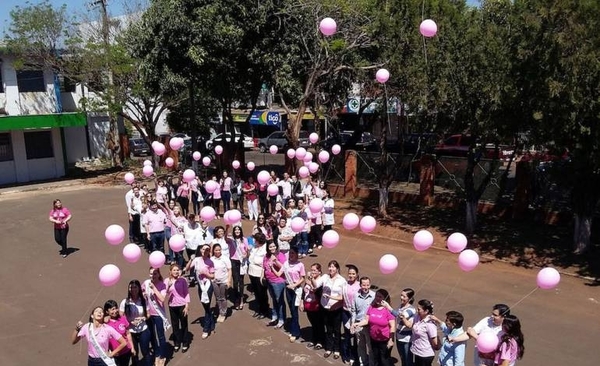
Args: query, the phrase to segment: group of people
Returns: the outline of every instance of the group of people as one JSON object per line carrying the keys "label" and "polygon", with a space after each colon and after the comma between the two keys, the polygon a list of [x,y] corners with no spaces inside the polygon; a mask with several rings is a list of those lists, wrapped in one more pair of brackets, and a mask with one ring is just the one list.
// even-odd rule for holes
{"label": "group of people", "polygon": [[[335,204],[324,182],[312,182],[311,178],[300,180],[285,173],[280,181],[272,171],[270,184],[258,184],[251,175],[245,183],[238,179],[232,180],[225,171],[221,179],[218,183],[216,176],[212,178],[218,188],[206,196],[204,185],[197,177],[190,182],[182,181],[175,190],[172,179],[156,179],[154,192],[146,186],[140,186],[139,182],[133,182],[130,189],[125,196],[129,225],[129,241],[143,245],[148,253],[156,250],[164,252],[165,247],[172,235],[179,234],[186,235],[186,225],[194,226],[193,221],[199,222],[198,213],[201,207],[209,205],[216,210],[216,219],[220,217],[220,201],[222,201],[224,212],[230,210],[232,198],[235,207],[244,215],[243,207],[234,202],[239,202],[239,197],[246,198],[248,205],[248,219],[257,222],[256,226],[269,240],[273,240],[282,246],[282,250],[289,250],[290,245],[298,243],[300,258],[313,252],[315,247],[320,249],[322,233],[332,228],[335,222],[334,213]],[[206,223],[200,223],[203,230],[203,241],[193,240],[185,247],[193,252],[201,241],[208,243],[212,240],[212,233],[206,233]],[[297,235],[290,229],[290,219],[299,216],[305,220],[305,226]],[[314,198],[322,199],[323,205],[321,212],[313,213],[308,204]],[[183,255],[169,250],[165,258],[168,263],[174,260],[183,265]],[[278,195],[267,195],[267,186],[272,183],[280,187]],[[242,188],[232,196],[231,191],[236,183]],[[190,212],[190,202],[193,208]],[[261,199],[264,194],[266,200]]]}

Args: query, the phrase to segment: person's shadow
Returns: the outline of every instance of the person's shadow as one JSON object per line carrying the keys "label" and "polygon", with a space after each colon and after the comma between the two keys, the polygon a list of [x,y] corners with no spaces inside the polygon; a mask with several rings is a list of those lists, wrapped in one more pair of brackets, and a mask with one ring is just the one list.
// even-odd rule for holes
{"label": "person's shadow", "polygon": [[74,247],[71,247],[67,248],[67,250],[66,255],[68,256],[75,253],[79,251],[81,249]]}

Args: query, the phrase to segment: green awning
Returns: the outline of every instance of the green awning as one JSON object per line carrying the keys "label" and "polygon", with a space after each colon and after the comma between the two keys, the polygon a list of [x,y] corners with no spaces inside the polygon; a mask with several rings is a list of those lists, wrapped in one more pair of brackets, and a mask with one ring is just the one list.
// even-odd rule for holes
{"label": "green awning", "polygon": [[87,123],[86,115],[82,113],[63,113],[59,114],[44,114],[32,115],[10,116],[0,117],[0,131],[29,129],[46,128],[71,127],[76,126],[85,126]]}

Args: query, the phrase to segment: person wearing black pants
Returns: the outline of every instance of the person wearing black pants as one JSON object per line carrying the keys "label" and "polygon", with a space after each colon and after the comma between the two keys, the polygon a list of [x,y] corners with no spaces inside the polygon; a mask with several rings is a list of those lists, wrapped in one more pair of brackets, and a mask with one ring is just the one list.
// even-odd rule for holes
{"label": "person wearing black pants", "polygon": [[258,196],[259,198],[260,211],[258,211],[266,216],[268,216],[269,210],[269,203],[268,198],[267,185],[259,184]]}
{"label": "person wearing black pants", "polygon": [[340,351],[341,340],[341,336],[342,316],[343,309],[341,306],[336,309],[323,309],[323,315],[325,327],[326,342],[325,344],[326,354],[325,352],[326,357],[333,352],[336,359],[340,357],[339,353]]}
{"label": "person wearing black pants", "polygon": [[54,238],[56,243],[61,246],[60,255],[64,258],[68,255],[67,243],[67,238],[69,230],[69,226],[68,222],[71,220],[72,216],[70,212],[67,208],[62,206],[62,202],[58,199],[53,200],[53,208],[50,212],[49,216],[49,220],[54,223]]}
{"label": "person wearing black pants", "polygon": [[166,282],[167,288],[167,297],[173,330],[174,346],[175,352],[179,351],[181,346],[182,352],[187,352],[189,345],[189,340],[187,336],[188,330],[188,315],[190,298],[188,285],[186,280],[181,275],[181,268],[176,262],[170,265],[170,275]]}
{"label": "person wearing black pants", "polygon": [[263,261],[266,255],[266,238],[262,231],[253,235],[255,243],[254,247],[251,250],[249,256],[249,265],[248,272],[250,279],[251,285],[253,289],[258,306],[257,306],[255,314],[252,316],[261,319],[270,316],[268,300],[267,288],[263,280],[264,274]]}

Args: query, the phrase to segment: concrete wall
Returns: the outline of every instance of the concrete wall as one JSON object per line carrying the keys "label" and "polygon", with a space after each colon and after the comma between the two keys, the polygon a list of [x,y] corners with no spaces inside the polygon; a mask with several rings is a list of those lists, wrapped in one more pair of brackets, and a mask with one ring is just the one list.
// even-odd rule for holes
{"label": "concrete wall", "polygon": [[11,131],[11,140],[13,151],[13,161],[5,162],[0,162],[0,184],[20,183],[37,180],[44,180],[58,178],[65,175],[64,162],[60,135],[60,131],[57,127],[51,130],[52,145],[54,157],[42,159],[27,159],[24,135],[27,132],[40,131],[38,130],[29,130],[25,131],[21,130]]}
{"label": "concrete wall", "polygon": [[67,155],[67,164],[74,164],[78,161],[81,161],[83,158],[88,157],[88,153],[86,141],[86,130],[85,126],[80,126],[76,127],[70,127],[64,129],[66,151]]}

